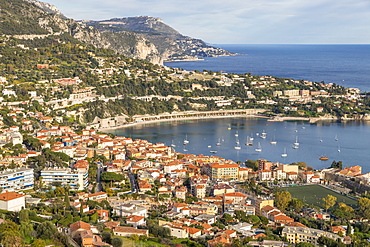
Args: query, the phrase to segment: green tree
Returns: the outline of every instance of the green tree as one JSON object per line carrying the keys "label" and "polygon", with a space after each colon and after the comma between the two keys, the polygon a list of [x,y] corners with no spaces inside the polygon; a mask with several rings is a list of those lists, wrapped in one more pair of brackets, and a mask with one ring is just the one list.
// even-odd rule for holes
{"label": "green tree", "polygon": [[304,202],[296,198],[293,198],[289,203],[289,205],[294,211],[298,213],[299,212],[301,212],[304,205]]}
{"label": "green tree", "polygon": [[103,231],[102,234],[102,241],[106,243],[109,243],[110,244],[112,240],[112,237],[111,233],[107,231]]}
{"label": "green tree", "polygon": [[284,210],[288,207],[289,203],[291,200],[291,194],[287,191],[280,191],[275,194],[275,203],[276,207],[280,209],[280,210]]}
{"label": "green tree", "polygon": [[365,218],[370,218],[370,199],[366,198],[367,197],[364,197],[360,198],[357,202],[358,205],[362,214]]}
{"label": "green tree", "polygon": [[123,240],[120,238],[116,237],[112,239],[112,243],[111,243],[113,247],[122,247],[123,245]]}
{"label": "green tree", "polygon": [[21,224],[26,223],[30,222],[29,221],[29,210],[23,209],[19,212],[19,221]]}
{"label": "green tree", "polygon": [[326,197],[322,198],[322,204],[324,209],[327,210],[332,207],[336,204],[337,199],[336,197],[329,194]]}
{"label": "green tree", "polygon": [[45,240],[46,239],[51,239],[56,232],[57,232],[57,228],[56,227],[53,223],[49,221],[45,221],[37,226],[36,230],[37,234],[37,237]]}
{"label": "green tree", "polygon": [[118,174],[113,172],[103,172],[101,175],[101,180],[106,182],[110,182],[111,184],[111,188],[113,185],[113,181],[121,181],[125,178],[124,177],[122,174]]}

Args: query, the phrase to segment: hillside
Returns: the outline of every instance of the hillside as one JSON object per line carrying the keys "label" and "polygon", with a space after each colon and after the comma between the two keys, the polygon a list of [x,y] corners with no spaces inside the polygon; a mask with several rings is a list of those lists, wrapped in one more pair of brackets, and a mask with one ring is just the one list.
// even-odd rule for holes
{"label": "hillside", "polygon": [[0,1],[1,14],[0,17],[0,34],[11,36],[22,40],[37,39],[41,39],[52,36],[57,37],[64,34],[68,34],[81,42],[93,45],[100,48],[111,49],[123,55],[138,59],[144,59],[150,62],[158,64],[162,64],[162,59],[154,45],[149,41],[143,37],[132,32],[110,33],[103,33],[93,28],[77,22],[71,19],[66,19],[55,6],[34,0],[25,1],[21,0]]}
{"label": "hillside", "polygon": [[234,54],[219,48],[207,45],[205,42],[199,39],[195,39],[181,34],[173,28],[166,24],[159,18],[144,16],[139,17],[117,18],[101,21],[85,21],[84,23],[89,26],[92,26],[103,32],[120,33],[130,31],[138,34],[153,43],[156,47],[164,60],[170,60],[193,59],[199,57],[228,56]]}

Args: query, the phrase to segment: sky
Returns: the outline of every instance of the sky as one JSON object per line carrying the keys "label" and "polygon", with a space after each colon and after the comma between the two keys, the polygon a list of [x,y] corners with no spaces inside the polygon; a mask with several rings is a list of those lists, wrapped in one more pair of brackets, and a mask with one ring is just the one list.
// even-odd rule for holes
{"label": "sky", "polygon": [[40,0],[55,5],[66,17],[78,20],[107,20],[113,18],[118,18],[140,16],[160,17],[164,22],[184,35],[201,39],[210,44],[370,44],[370,0],[365,0]]}

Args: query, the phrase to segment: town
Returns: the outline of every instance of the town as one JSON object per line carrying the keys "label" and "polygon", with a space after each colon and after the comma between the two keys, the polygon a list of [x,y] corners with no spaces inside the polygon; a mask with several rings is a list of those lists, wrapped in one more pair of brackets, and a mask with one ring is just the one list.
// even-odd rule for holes
{"label": "town", "polygon": [[304,118],[311,122],[327,120],[368,120],[369,103],[368,95],[354,88],[344,88],[335,84],[248,74],[238,75],[230,73],[206,71],[189,71],[151,64],[146,61],[128,58],[107,50],[80,43],[70,37],[59,35],[50,39],[50,43],[2,36],[0,50],[1,124],[0,143],[1,148],[0,167],[0,244],[7,246],[173,246],[367,246],[370,236],[368,220],[370,216],[369,173],[363,175],[361,166],[343,167],[340,161],[334,162],[327,169],[315,170],[303,163],[284,164],[262,159],[237,162],[220,157],[182,153],[164,144],[116,136],[102,132],[106,129],[151,121],[218,116],[223,117],[257,114],[269,117],[271,121],[281,121],[285,118]]}
{"label": "town", "polygon": [[[73,246],[119,246],[151,240],[163,245],[180,244],[200,246],[283,246],[305,242],[316,246],[331,241],[340,246],[351,243],[355,226],[365,227],[370,209],[370,200],[359,193],[353,194],[361,197],[354,206],[339,202],[335,208],[335,196],[329,195],[319,198],[322,207],[306,204],[281,188],[294,184],[304,184],[308,186],[318,186],[346,194],[351,193],[339,181],[348,180],[362,185],[368,191],[369,173],[361,174],[361,167],[335,167],[318,171],[311,170],[301,164],[281,164],[263,160],[247,161],[246,166],[220,157],[179,153],[162,143],[151,143],[145,140],[137,140],[100,133],[93,129],[83,129],[79,135],[69,126],[52,125],[45,122],[46,130],[36,131],[36,136],[23,140],[18,128],[3,129],[4,149],[19,154],[2,158],[0,205],[3,215],[12,216],[11,212],[18,212],[21,230],[24,223],[33,223],[37,238],[45,244],[59,232],[58,240],[65,241]],[[3,219],[0,229],[15,224]],[[8,233],[2,231],[1,240],[8,239]],[[21,148],[23,142],[28,148]],[[21,241],[19,236],[13,240]]]}

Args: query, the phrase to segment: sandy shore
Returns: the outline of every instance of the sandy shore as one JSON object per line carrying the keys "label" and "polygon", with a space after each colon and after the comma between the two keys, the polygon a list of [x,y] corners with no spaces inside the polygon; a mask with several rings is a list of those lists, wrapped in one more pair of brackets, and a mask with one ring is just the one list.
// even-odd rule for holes
{"label": "sandy shore", "polygon": [[236,118],[240,117],[251,118],[255,117],[262,118],[270,118],[265,116],[259,115],[251,115],[239,114],[241,115],[217,116],[208,116],[207,118],[201,117],[188,117],[180,118],[166,119],[162,119],[146,121],[140,121],[126,124],[122,125],[107,127],[103,128],[99,128],[98,131],[104,131],[117,129],[135,126],[137,125],[141,125],[157,123],[162,122],[167,122],[184,121],[189,120],[208,119],[228,118]]}

